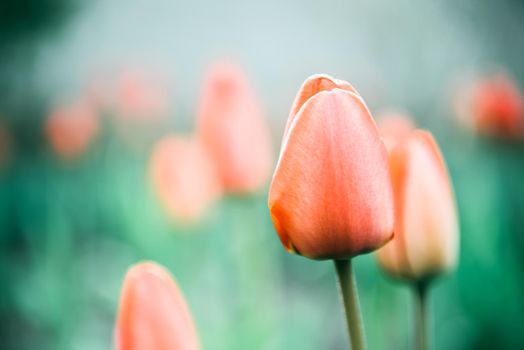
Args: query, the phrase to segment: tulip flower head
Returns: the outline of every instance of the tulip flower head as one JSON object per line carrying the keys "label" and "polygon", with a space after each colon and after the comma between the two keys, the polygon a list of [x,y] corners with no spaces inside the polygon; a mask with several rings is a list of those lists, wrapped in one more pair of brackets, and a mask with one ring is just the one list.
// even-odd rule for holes
{"label": "tulip flower head", "polygon": [[280,155],[273,177],[269,193],[269,207],[273,223],[286,250],[314,259],[344,259],[377,249],[393,237],[393,197],[389,172],[387,152],[369,110],[359,93],[348,83],[323,75],[314,75],[306,80],[300,89],[291,110],[284,133]]}
{"label": "tulip flower head", "polygon": [[472,111],[476,128],[482,134],[490,135],[509,138],[519,138],[523,136],[524,130],[524,96],[512,79],[503,74],[499,74],[479,81],[474,85],[472,95]]}
{"label": "tulip flower head", "polygon": [[461,123],[481,135],[494,138],[511,140],[522,139],[524,136],[524,96],[517,84],[507,73],[496,73],[479,78],[475,80],[467,79],[458,82],[454,92],[453,105],[455,115]]}
{"label": "tulip flower head", "polygon": [[148,349],[161,350],[196,350],[200,348],[198,337],[189,309],[181,292],[169,272],[159,265],[152,262],[144,262],[133,266],[127,272],[122,288],[115,332],[115,350],[144,350]]}
{"label": "tulip flower head", "polygon": [[52,111],[46,122],[45,131],[50,145],[57,155],[64,159],[71,159],[76,158],[85,152],[95,137],[98,131],[98,117],[96,112],[89,104],[82,102],[70,105],[61,106]]}
{"label": "tulip flower head", "polygon": [[226,191],[237,193],[253,192],[263,185],[269,176],[271,164],[271,146],[268,126],[265,120],[260,106],[245,76],[238,66],[228,63],[218,63],[211,67],[206,76],[197,114],[197,127],[199,136],[214,159],[222,185]]}
{"label": "tulip flower head", "polygon": [[378,259],[382,268],[392,276],[402,278],[419,281],[426,280],[451,269],[456,265],[459,245],[458,226],[454,196],[444,161],[435,140],[429,132],[418,130],[414,130],[390,151],[390,164],[395,203],[395,238],[378,251]]}
{"label": "tulip flower head", "polygon": [[221,188],[213,164],[205,149],[197,139],[169,136],[159,141],[155,146],[152,153],[150,164],[150,173],[153,186],[157,196],[167,212],[168,216],[187,222],[194,221],[200,217],[214,200],[221,194]]}

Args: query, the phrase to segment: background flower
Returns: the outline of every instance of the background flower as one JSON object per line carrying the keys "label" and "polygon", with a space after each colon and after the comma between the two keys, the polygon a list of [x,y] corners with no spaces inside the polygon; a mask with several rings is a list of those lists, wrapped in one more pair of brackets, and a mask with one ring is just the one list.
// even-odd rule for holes
{"label": "background flower", "polygon": [[258,101],[244,74],[238,66],[227,62],[219,62],[210,67],[207,73],[202,90],[197,113],[198,134],[202,141],[208,149],[216,164],[222,184],[226,190],[237,193],[250,192],[257,190],[265,183],[269,174],[272,156],[271,146],[268,126]]}
{"label": "background flower", "polygon": [[95,110],[89,105],[83,102],[79,102],[71,105],[58,106],[51,112],[46,122],[46,134],[51,147],[58,156],[65,159],[69,159],[77,157],[84,153],[92,142],[98,131],[98,117]]}
{"label": "background flower", "polygon": [[150,173],[153,186],[156,193],[168,215],[172,216],[183,221],[194,221],[201,217],[209,206],[219,195],[221,190],[215,170],[205,148],[196,139],[172,136],[168,136],[157,142],[153,150],[150,163]]}
{"label": "background flower", "polygon": [[455,267],[457,260],[459,239],[458,224],[454,197],[444,161],[436,143],[431,134],[424,131],[417,130],[402,138],[390,151],[390,162],[395,203],[395,238],[378,251],[379,261],[384,270],[395,277],[406,278],[418,281],[434,277]]}

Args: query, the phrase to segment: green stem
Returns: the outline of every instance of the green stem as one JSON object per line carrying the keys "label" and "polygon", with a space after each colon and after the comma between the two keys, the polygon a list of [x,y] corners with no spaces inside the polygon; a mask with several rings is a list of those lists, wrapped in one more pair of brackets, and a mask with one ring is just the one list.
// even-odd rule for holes
{"label": "green stem", "polygon": [[414,307],[415,315],[414,321],[415,333],[415,350],[427,350],[428,348],[427,320],[428,314],[427,308],[428,284],[425,282],[420,282],[415,285],[415,309]]}
{"label": "green stem", "polygon": [[338,278],[347,321],[348,333],[351,345],[351,349],[356,350],[365,350],[365,342],[361,314],[355,277],[352,268],[351,259],[346,260],[334,260]]}

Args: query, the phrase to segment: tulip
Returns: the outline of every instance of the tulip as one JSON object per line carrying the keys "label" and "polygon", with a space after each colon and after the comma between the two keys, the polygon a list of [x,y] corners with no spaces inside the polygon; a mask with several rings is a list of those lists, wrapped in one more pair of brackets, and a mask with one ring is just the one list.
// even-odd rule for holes
{"label": "tulip", "polygon": [[234,193],[247,193],[255,191],[265,183],[270,173],[272,157],[269,129],[258,102],[245,76],[238,66],[227,63],[218,63],[211,67],[206,76],[197,114],[197,128],[198,134],[214,159],[223,188],[227,191]]}
{"label": "tulip", "polygon": [[50,145],[57,155],[65,159],[71,159],[76,158],[85,152],[95,137],[98,131],[98,117],[96,112],[89,104],[82,102],[74,104],[57,107],[49,116],[46,122],[45,130]]}
{"label": "tulip", "polygon": [[371,114],[359,93],[348,83],[323,75],[315,75],[306,80],[299,91],[291,110],[284,133],[279,159],[273,177],[269,193],[269,207],[273,223],[286,250],[314,259],[334,259],[343,299],[352,348],[356,350],[365,348],[355,281],[351,266],[351,257],[377,249],[393,237],[393,199],[386,148],[380,138]]}
{"label": "tulip", "polygon": [[299,92],[291,110],[283,138],[281,151],[269,192],[269,208],[276,231],[286,249],[313,259],[339,259],[348,258],[377,249],[393,237],[393,199],[386,150],[369,111],[361,97],[350,84],[322,75],[315,75],[306,80]]}
{"label": "tulip", "polygon": [[115,350],[142,350],[146,349],[165,350],[192,350],[200,348],[198,337],[189,309],[182,294],[173,278],[165,268],[153,262],[144,262],[132,266],[127,272],[122,288],[115,332]]}
{"label": "tulip", "polygon": [[377,117],[378,127],[384,143],[388,151],[389,151],[401,140],[411,133],[414,128],[414,125],[411,119],[406,114],[395,111],[385,111],[378,114]]}
{"label": "tulip", "polygon": [[158,198],[163,205],[169,217],[175,218],[187,222],[194,221],[200,217],[214,200],[220,195],[221,189],[212,163],[205,149],[197,139],[169,136],[157,142],[153,150],[150,162],[150,174],[153,186]]}
{"label": "tulip", "polygon": [[524,96],[515,83],[509,76],[499,74],[494,76],[478,81],[473,88],[472,97],[472,111],[476,128],[482,134],[491,135],[506,138],[518,138],[522,137],[524,130]]}
{"label": "tulip", "polygon": [[524,95],[514,80],[508,75],[504,73],[495,73],[497,74],[487,75],[472,82],[459,82],[454,94],[453,105],[455,114],[459,121],[476,132],[485,136],[509,140],[522,139],[524,135]]}
{"label": "tulip", "polygon": [[456,265],[458,249],[458,227],[454,197],[443,158],[435,141],[429,132],[418,130],[414,130],[391,150],[390,157],[390,164],[395,203],[395,238],[378,252],[379,263],[390,274],[397,277],[418,281],[427,279],[451,269]]}
{"label": "tulip", "polygon": [[426,349],[426,339],[427,299],[428,285],[433,278],[455,267],[458,253],[458,227],[454,196],[443,158],[435,141],[429,132],[414,129],[390,150],[390,164],[395,204],[395,238],[378,251],[379,264],[389,275],[409,281],[415,288],[415,340],[417,349]]}

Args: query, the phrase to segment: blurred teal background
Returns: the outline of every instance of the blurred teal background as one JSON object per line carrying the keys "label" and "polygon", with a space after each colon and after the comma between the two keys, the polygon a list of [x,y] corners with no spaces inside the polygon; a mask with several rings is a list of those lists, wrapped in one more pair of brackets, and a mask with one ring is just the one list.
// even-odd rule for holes
{"label": "blurred teal background", "polygon": [[[150,258],[166,266],[176,278],[187,299],[205,349],[345,349],[347,343],[332,263],[312,261],[285,253],[272,226],[266,203],[267,186],[252,195],[223,197],[194,225],[169,222],[152,192],[146,169],[153,142],[167,133],[192,131],[204,69],[218,58],[231,57],[244,67],[262,102],[272,127],[275,157],[290,106],[302,81],[313,73],[324,72],[353,83],[374,113],[392,107],[407,111],[419,125],[432,131],[443,149],[455,187],[461,223],[461,250],[458,271],[439,280],[431,291],[433,349],[524,349],[524,143],[476,137],[456,121],[451,102],[456,80],[500,66],[522,86],[524,79],[524,3],[520,1],[366,1],[185,1],[101,0],[86,2],[59,0],[6,1],[0,6],[0,121],[10,134],[2,134],[3,155],[0,170],[0,349],[110,349],[121,282],[129,265]],[[161,75],[169,84],[169,119],[149,130],[131,129],[132,146],[106,115],[96,139],[87,152],[73,162],[63,162],[50,149],[43,129],[49,110],[59,101],[83,94],[93,83],[134,65]],[[412,309],[409,288],[387,279],[378,269],[373,255],[357,257],[355,264],[369,349],[411,349]]]}

